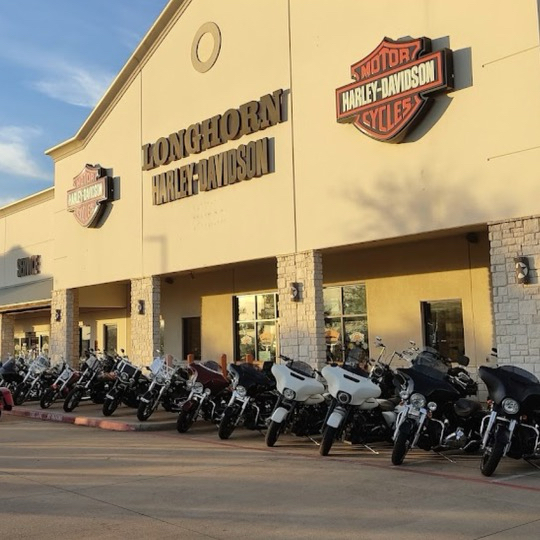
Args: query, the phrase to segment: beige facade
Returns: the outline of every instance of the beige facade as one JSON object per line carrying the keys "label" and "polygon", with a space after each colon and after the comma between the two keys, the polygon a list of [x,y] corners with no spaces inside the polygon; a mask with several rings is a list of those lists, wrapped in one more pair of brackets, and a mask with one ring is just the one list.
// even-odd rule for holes
{"label": "beige facade", "polygon": [[[256,6],[246,0],[172,0],[74,138],[47,151],[55,163],[54,188],[0,210],[0,238],[3,264],[0,270],[0,311],[13,319],[13,337],[20,339],[48,331],[54,350],[73,358],[67,334],[55,327],[56,293],[77,290],[79,340],[101,349],[113,328],[116,344],[140,363],[148,363],[157,346],[180,359],[188,354],[198,338],[204,359],[239,356],[238,332],[243,323],[235,307],[239,295],[277,295],[279,307],[272,324],[260,325],[261,332],[275,331],[278,351],[318,364],[325,361],[326,288],[360,284],[365,287],[368,339],[383,336],[390,350],[404,348],[410,339],[426,344],[426,309],[433,303],[450,301],[460,308],[464,351],[476,366],[484,363],[492,347],[508,341],[495,322],[504,291],[491,282],[501,266],[494,261],[492,225],[540,214],[536,169],[540,87],[539,22],[536,2],[411,0],[383,0],[373,3],[344,0],[259,0]],[[351,67],[374,51],[385,36],[394,39],[429,37],[435,50],[453,50],[454,90],[437,96],[425,117],[400,145],[376,141],[349,125],[336,122],[336,90],[351,82]],[[68,209],[68,194],[79,188],[75,179],[87,164],[102,166],[111,178],[111,194],[95,227],[83,227]],[[40,274],[16,277],[17,259],[34,255],[41,255]],[[290,283],[299,283],[303,296],[290,299]],[[508,280],[514,279],[512,265],[504,265]],[[3,329],[2,356],[10,340]],[[512,361],[510,347],[502,347],[506,360]]]}

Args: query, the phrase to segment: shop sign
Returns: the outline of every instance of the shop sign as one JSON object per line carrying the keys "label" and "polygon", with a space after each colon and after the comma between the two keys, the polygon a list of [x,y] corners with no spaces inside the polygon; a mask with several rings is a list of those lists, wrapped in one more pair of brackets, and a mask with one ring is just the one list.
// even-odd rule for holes
{"label": "shop sign", "polygon": [[105,207],[105,203],[111,199],[110,189],[111,183],[111,178],[106,175],[105,169],[97,165],[94,166],[87,164],[83,170],[73,179],[74,189],[69,190],[67,194],[67,207],[68,211],[73,213],[78,222],[85,227],[95,227]]}
{"label": "shop sign", "polygon": [[451,90],[454,82],[452,51],[447,48],[431,53],[431,40],[425,37],[416,39],[397,41],[385,38],[373,52],[363,59],[351,66],[351,74],[354,82],[336,89],[336,107],[337,123],[351,123],[362,132],[378,141],[399,142],[411,131],[428,110],[434,94]]}
{"label": "shop sign", "polygon": [[31,256],[17,259],[17,277],[24,277],[41,274],[41,255],[34,255],[36,256]]}
{"label": "shop sign", "polygon": [[[198,154],[274,126],[286,120],[285,107],[286,94],[282,88],[255,100],[246,103],[172,133],[142,146],[142,170],[148,171]],[[152,205],[160,205],[262,176],[273,172],[273,138],[264,137],[198,160],[152,175]]]}

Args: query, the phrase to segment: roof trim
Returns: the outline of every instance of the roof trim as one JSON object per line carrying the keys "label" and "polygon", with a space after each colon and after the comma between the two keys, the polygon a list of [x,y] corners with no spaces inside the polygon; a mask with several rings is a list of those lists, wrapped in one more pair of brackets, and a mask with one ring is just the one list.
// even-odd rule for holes
{"label": "roof trim", "polygon": [[185,10],[192,0],[170,0],[167,5],[147,33],[141,42],[107,90],[104,95],[84,122],[75,136],[45,151],[45,154],[50,156],[56,161],[65,157],[83,148],[92,134],[96,130],[112,109],[134,79],[140,72],[146,62],[169,31],[172,26]]}
{"label": "roof trim", "polygon": [[2,207],[0,207],[0,218],[28,209],[28,208],[42,203],[48,200],[54,199],[54,186],[51,187],[21,199],[17,200]]}
{"label": "roof trim", "polygon": [[46,300],[35,301],[13,304],[7,304],[0,307],[0,313],[6,313],[27,312],[44,309],[51,309],[51,298]]}

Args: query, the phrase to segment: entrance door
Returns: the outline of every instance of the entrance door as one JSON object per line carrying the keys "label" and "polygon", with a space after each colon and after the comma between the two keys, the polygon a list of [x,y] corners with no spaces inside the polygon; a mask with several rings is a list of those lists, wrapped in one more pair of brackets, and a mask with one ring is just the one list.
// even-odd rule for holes
{"label": "entrance door", "polygon": [[461,299],[455,300],[446,300],[426,302],[422,303],[423,320],[424,324],[425,345],[435,348],[444,356],[455,360],[460,356],[465,354],[464,345],[464,331]]}
{"label": "entrance door", "polygon": [[201,360],[201,321],[200,317],[190,317],[182,319],[183,341],[183,358],[186,359],[188,354],[193,354],[196,360]]}

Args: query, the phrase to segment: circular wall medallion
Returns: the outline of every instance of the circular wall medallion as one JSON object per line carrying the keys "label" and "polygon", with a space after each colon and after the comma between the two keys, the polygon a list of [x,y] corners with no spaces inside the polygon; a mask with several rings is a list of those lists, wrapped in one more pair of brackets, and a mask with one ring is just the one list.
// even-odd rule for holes
{"label": "circular wall medallion", "polygon": [[220,53],[221,45],[221,33],[219,28],[214,22],[207,22],[200,27],[193,40],[191,52],[191,59],[193,67],[200,73],[204,73],[211,69],[215,63]]}

